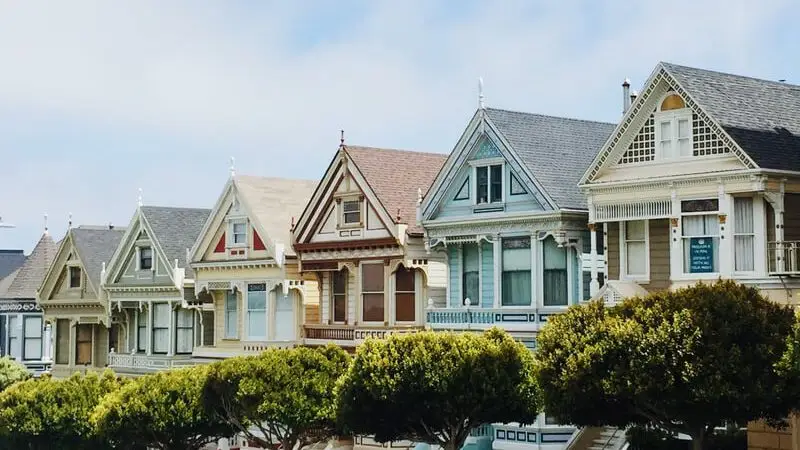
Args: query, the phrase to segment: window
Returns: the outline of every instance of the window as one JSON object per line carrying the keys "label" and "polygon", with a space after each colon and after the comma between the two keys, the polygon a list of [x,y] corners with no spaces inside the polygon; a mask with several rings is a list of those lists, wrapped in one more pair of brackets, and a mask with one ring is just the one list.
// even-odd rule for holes
{"label": "window", "polygon": [[232,223],[232,244],[238,246],[243,246],[247,244],[247,225],[246,221],[236,221]]}
{"label": "window", "polygon": [[237,335],[238,310],[237,305],[237,294],[232,291],[227,291],[225,299],[224,321],[225,327],[225,337],[229,339],[235,339]]}
{"label": "window", "polygon": [[170,305],[166,303],[157,303],[152,305],[153,310],[152,315],[153,324],[152,327],[152,353],[165,354],[169,351],[169,334],[171,315]]}
{"label": "window", "polygon": [[176,353],[181,354],[187,354],[192,352],[194,340],[194,313],[192,310],[180,308],[176,314]]}
{"label": "window", "polygon": [[690,110],[686,109],[683,101],[679,96],[672,94],[666,98],[662,103],[660,109],[656,116],[658,140],[658,148],[661,158],[668,158],[692,156],[692,115]]}
{"label": "window", "polygon": [[624,269],[627,276],[634,277],[647,277],[648,274],[647,269],[648,262],[647,247],[647,220],[630,221],[623,222],[624,250],[625,265]]}
{"label": "window", "polygon": [[362,264],[362,291],[363,321],[368,322],[384,322],[385,318],[384,311],[384,263],[373,264]]}
{"label": "window", "polygon": [[684,257],[684,273],[718,273],[719,226],[718,219],[718,199],[709,200],[697,200],[685,201],[681,203],[682,214],[682,230]]}
{"label": "window", "polygon": [[266,340],[267,336],[267,299],[266,284],[252,284],[248,285],[247,300],[247,333],[248,339],[255,340]]}
{"label": "window", "polygon": [[502,241],[502,306],[529,306],[532,300],[531,283],[531,246],[529,237],[523,237],[519,238],[504,238]]}
{"label": "window", "polygon": [[21,360],[21,353],[20,349],[18,345],[19,341],[20,328],[19,315],[10,315],[8,318],[8,354],[13,358],[17,360]]}
{"label": "window", "polygon": [[526,194],[527,190],[525,188],[515,175],[511,173],[510,178],[510,196],[521,195]]}
{"label": "window", "polygon": [[79,288],[81,285],[81,271],[80,267],[75,266],[71,266],[68,270],[69,270],[69,288]]}
{"label": "window", "polygon": [[145,308],[137,312],[137,351],[143,352],[147,352],[147,334],[148,312]]}
{"label": "window", "polygon": [[153,255],[152,248],[148,247],[144,247],[140,249],[139,264],[140,270],[148,270],[152,269],[153,261]]}
{"label": "window", "polygon": [[360,224],[361,220],[361,200],[350,200],[343,202],[343,223],[346,225],[356,224]]}
{"label": "window", "polygon": [[567,249],[558,247],[558,245],[553,237],[549,237],[543,241],[543,289],[544,293],[543,306],[568,306],[568,286],[567,263]]}
{"label": "window", "polygon": [[76,364],[92,364],[92,349],[93,327],[91,324],[78,324],[76,327]]}
{"label": "window", "polygon": [[40,360],[42,356],[42,316],[23,316],[24,331],[23,338],[23,360]]}
{"label": "window", "polygon": [[499,165],[483,166],[476,167],[476,177],[477,197],[476,204],[502,202],[503,198],[503,164],[497,164]]}
{"label": "window", "polygon": [[480,304],[479,286],[479,265],[480,265],[478,248],[478,244],[463,244],[462,250],[463,254],[463,268],[462,281],[464,296],[461,300],[462,305],[465,303],[466,299],[470,299],[471,306],[475,306]]}
{"label": "window", "polygon": [[333,321],[339,323],[343,323],[347,321],[347,300],[346,295],[347,289],[348,273],[345,269],[340,271],[332,272],[332,278],[333,312]]}
{"label": "window", "polygon": [[754,271],[754,241],[755,235],[754,231],[753,210],[753,199],[749,197],[734,198],[734,255],[735,271],[740,272]]}
{"label": "window", "polygon": [[559,425],[559,420],[554,416],[549,415],[545,414],[545,425],[556,426],[554,425]]}
{"label": "window", "polygon": [[55,364],[69,364],[69,346],[71,329],[70,328],[70,323],[68,319],[56,319],[56,335],[55,358]]}
{"label": "window", "polygon": [[415,285],[415,273],[413,269],[408,269],[400,265],[395,274],[395,319],[399,322],[414,322],[416,319],[415,294],[416,290]]}
{"label": "window", "polygon": [[454,197],[454,200],[468,200],[470,197],[470,189],[469,176],[464,181]]}

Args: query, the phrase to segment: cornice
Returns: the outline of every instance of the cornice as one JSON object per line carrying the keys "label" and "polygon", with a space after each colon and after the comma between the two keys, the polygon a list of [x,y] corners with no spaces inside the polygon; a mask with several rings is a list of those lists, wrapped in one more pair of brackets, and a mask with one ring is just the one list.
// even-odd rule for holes
{"label": "cornice", "polygon": [[588,220],[588,213],[586,219],[555,219],[535,221],[528,219],[520,219],[512,221],[507,221],[499,223],[465,223],[439,227],[428,229],[428,238],[440,238],[457,235],[477,234],[490,235],[513,231],[525,231],[533,233],[538,231],[561,230],[582,230],[586,229]]}
{"label": "cornice", "polygon": [[248,268],[263,268],[280,267],[273,259],[267,259],[265,260],[231,260],[207,262],[197,262],[191,264],[192,269],[196,271],[199,269],[202,270],[226,270]]}

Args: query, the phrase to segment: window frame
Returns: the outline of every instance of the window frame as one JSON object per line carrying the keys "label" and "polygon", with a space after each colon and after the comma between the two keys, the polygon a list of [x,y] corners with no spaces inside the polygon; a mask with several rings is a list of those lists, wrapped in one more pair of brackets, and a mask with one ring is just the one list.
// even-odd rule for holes
{"label": "window frame", "polygon": [[[231,291],[225,291],[225,296],[223,300],[223,339],[232,339],[234,340],[239,338],[238,323],[239,318],[238,315],[239,308],[238,307],[238,294],[236,290]],[[229,328],[229,321],[232,315],[233,319],[233,326]],[[229,308],[230,304],[233,304],[233,309]]]}
{"label": "window frame", "polygon": [[[690,280],[716,278],[720,276],[722,262],[719,254],[724,234],[719,231],[719,215],[721,214],[720,201],[717,197],[680,198],[680,207],[679,211],[680,217],[680,227],[679,232],[680,246],[679,259],[678,264],[680,265],[678,279]],[[717,239],[717,243],[714,249],[717,257],[717,267],[715,272],[700,272],[696,273],[688,272],[685,266],[686,257],[685,240],[692,237],[706,237],[704,236],[688,236],[684,235],[685,218],[695,216],[713,216],[716,218],[717,234],[708,236]],[[717,209],[712,211],[683,212],[683,203],[692,201],[717,201]]]}
{"label": "window frame", "polygon": [[[620,279],[630,281],[635,281],[647,284],[650,280],[651,273],[650,270],[650,244],[649,219],[637,219],[633,220],[619,221],[619,237],[620,265],[619,269]],[[627,237],[627,226],[628,222],[637,222],[639,221],[644,222],[644,235],[645,269],[644,274],[629,274],[627,269],[628,257],[627,245],[629,241]],[[639,239],[635,242],[641,242]]]}
{"label": "window frame", "polygon": [[[535,245],[536,237],[529,235],[508,235],[500,237],[499,254],[494,258],[499,258],[499,269],[500,279],[495,281],[499,284],[499,303],[500,307],[505,309],[522,308],[530,308],[536,304],[537,288],[534,278],[535,271],[538,269],[534,263],[535,251]],[[531,296],[529,304],[518,305],[504,304],[504,291],[503,286],[506,272],[518,272],[520,271],[505,270],[504,261],[505,248],[502,243],[507,240],[511,241],[516,240],[523,240],[528,239],[528,244],[529,260],[530,266],[528,270]],[[544,274],[544,266],[543,262],[541,266],[542,274],[542,279]],[[544,257],[543,246],[542,249],[542,258]]]}
{"label": "window frame", "polygon": [[[481,306],[482,299],[481,284],[481,279],[482,273],[481,269],[482,263],[481,259],[482,253],[480,249],[481,243],[465,242],[460,245],[459,253],[460,261],[460,300],[460,306],[465,306],[466,299],[470,298],[470,306]],[[477,270],[466,272],[467,253],[465,250],[467,245],[474,245],[477,262]],[[466,277],[467,273],[473,273],[477,274],[477,298],[472,298],[467,296],[467,281]]]}
{"label": "window frame", "polygon": [[[339,203],[340,215],[340,228],[357,228],[362,226],[364,222],[364,202],[362,197],[343,197]],[[346,211],[345,205],[349,203],[358,203],[358,211]],[[358,222],[347,222],[347,214],[354,214],[358,213]]]}
{"label": "window frame", "polygon": [[[662,96],[659,101],[657,110],[653,113],[654,121],[654,128],[655,160],[660,161],[670,161],[693,158],[693,114],[691,109],[685,104],[685,100],[681,99],[684,103],[684,107],[677,109],[662,110],[663,103],[668,97],[679,94],[673,91],[669,91]],[[669,140],[671,155],[665,155],[661,145],[662,141],[667,142],[663,139],[661,127],[663,122],[669,122],[670,124],[672,135]],[[688,140],[689,146],[689,155],[680,155],[680,140]],[[684,120],[688,123],[688,135],[682,139],[680,136],[680,122]]]}
{"label": "window frame", "polygon": [[[82,324],[78,323],[75,327],[75,334],[76,338],[75,345],[75,365],[89,365],[93,364],[93,358],[94,342],[93,344],[94,333],[93,324]],[[78,360],[80,354],[79,349],[81,344],[88,344],[90,347],[89,356],[89,360],[82,362]],[[89,328],[89,340],[80,340],[80,333],[82,326],[84,329]]]}
{"label": "window frame", "polygon": [[[69,319],[56,319],[55,327],[55,341],[53,347],[54,353],[54,364],[65,365],[69,365],[70,355],[71,325]],[[62,338],[62,334],[64,334],[65,338]],[[60,341],[61,339],[65,339],[65,341]]]}
{"label": "window frame", "polygon": [[[39,315],[25,314],[22,317],[22,328],[21,351],[22,361],[34,361],[43,359],[44,325],[43,316]],[[31,319],[39,319],[39,332],[38,337],[29,337],[27,331],[27,321]],[[37,358],[28,357],[26,350],[26,345],[29,340],[35,340],[39,341],[39,350]]]}
{"label": "window frame", "polygon": [[[82,267],[75,265],[69,265],[68,268],[68,287],[71,289],[78,289],[82,287],[83,276],[82,275]],[[73,285],[74,278],[73,271],[77,271],[77,285]]]}
{"label": "window frame", "polygon": [[[228,219],[227,248],[234,248],[247,247],[249,242],[249,222],[246,218],[238,217],[234,217]],[[236,233],[236,226],[243,226],[243,233]],[[243,242],[237,242],[236,235],[244,235]]]}
{"label": "window frame", "polygon": [[[386,314],[386,294],[387,284],[385,266],[386,266],[385,261],[381,260],[376,262],[362,262],[359,264],[360,276],[360,282],[361,310],[360,314],[363,323],[368,324],[385,324],[387,315]],[[365,318],[364,297],[366,295],[376,295],[378,294],[382,295],[382,305],[383,317],[380,321],[368,320]],[[381,268],[382,278],[382,291],[366,291],[364,288],[364,283],[365,279],[364,274],[364,267],[371,265],[378,266]]]}
{"label": "window frame", "polygon": [[[266,283],[247,283],[247,294],[245,300],[245,335],[247,341],[267,341],[270,335],[269,328],[269,312],[270,292],[267,288]],[[262,311],[264,315],[264,336],[254,336],[251,331],[250,322],[251,313],[257,313]],[[251,308],[250,303],[250,292],[263,292],[264,300],[264,308],[262,309]],[[263,291],[257,290],[250,291],[250,286],[261,286],[265,286]]]}
{"label": "window frame", "polygon": [[[168,354],[170,350],[170,345],[169,343],[171,323],[172,317],[171,316],[173,312],[169,303],[161,302],[151,304],[152,310],[151,319],[153,323],[150,328],[149,338],[149,342],[152,354],[161,355]],[[166,350],[162,351],[156,351],[156,331],[166,330],[167,343]],[[156,326],[157,310],[163,305],[167,307],[167,316],[168,320],[166,326]]]}
{"label": "window frame", "polygon": [[[331,272],[329,290],[330,288],[330,322],[336,324],[347,324],[348,320],[348,287],[350,275],[348,269],[344,268],[342,270]],[[344,312],[345,316],[343,320],[336,320],[336,305],[337,297],[341,297],[344,303]],[[341,275],[344,279],[343,292],[339,293],[336,292],[336,282],[335,280],[337,275]]]}
{"label": "window frame", "polygon": [[[154,270],[153,259],[153,247],[146,246],[139,249],[139,270]],[[144,261],[149,260],[149,266],[145,267]],[[145,252],[149,253],[149,257],[145,257]]]}
{"label": "window frame", "polygon": [[[136,348],[136,352],[147,352],[149,339],[147,329],[148,325],[149,313],[147,309],[142,309],[137,311],[136,320],[137,330],[136,341],[137,339]],[[141,320],[144,315],[144,322]]]}
{"label": "window frame", "polygon": [[[417,323],[419,316],[417,309],[417,281],[418,277],[417,270],[413,268],[407,268],[403,265],[400,265],[392,275],[394,288],[393,297],[394,295],[394,314],[396,323],[407,324],[412,324]],[[414,315],[413,320],[402,320],[398,318],[398,295],[404,295],[412,294],[413,301],[412,310]],[[411,291],[405,290],[399,290],[398,287],[397,277],[401,270],[411,274],[413,287]]]}
{"label": "window frame", "polygon": [[[195,328],[194,326],[196,318],[193,310],[184,308],[180,308],[174,311],[175,319],[175,328],[174,332],[175,346],[175,354],[181,355],[182,354],[191,354],[195,345]],[[181,351],[179,348],[179,341],[178,337],[181,330],[190,330],[190,349],[187,351]],[[189,326],[181,325],[179,318],[181,313],[188,313],[191,319],[190,321],[191,325]]]}
{"label": "window frame", "polygon": [[[504,205],[507,196],[506,189],[506,166],[505,161],[501,158],[490,158],[492,159],[479,160],[472,163],[472,176],[474,180],[472,191],[472,202],[473,206],[486,207],[494,205]],[[497,184],[500,189],[500,199],[497,201],[492,201],[492,188],[493,184],[492,175],[492,168],[499,165],[500,171],[500,180]],[[478,174],[479,169],[486,169],[486,189],[487,201],[482,202],[478,194],[480,185]]]}

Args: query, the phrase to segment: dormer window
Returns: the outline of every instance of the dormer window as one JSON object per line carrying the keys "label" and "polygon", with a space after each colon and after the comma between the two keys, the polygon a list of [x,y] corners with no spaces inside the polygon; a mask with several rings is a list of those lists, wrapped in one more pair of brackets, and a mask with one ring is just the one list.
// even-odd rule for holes
{"label": "dormer window", "polygon": [[153,266],[153,257],[152,248],[148,247],[144,247],[140,249],[139,266],[140,270],[151,270]]}
{"label": "dormer window", "polygon": [[68,272],[69,270],[69,288],[80,288],[81,284],[81,271],[80,267],[74,266],[70,266]]}
{"label": "dormer window", "polygon": [[232,220],[230,227],[230,246],[247,246],[247,220]]}
{"label": "dormer window", "polygon": [[503,164],[492,164],[494,165],[481,166],[475,167],[476,189],[476,204],[499,203],[503,201]]}
{"label": "dormer window", "polygon": [[686,106],[682,98],[676,94],[670,94],[664,99],[655,115],[656,129],[656,139],[659,158],[666,159],[681,157],[689,157],[693,155],[692,142],[692,113]]}
{"label": "dormer window", "polygon": [[342,223],[345,225],[357,225],[361,223],[361,206],[362,202],[357,199],[353,200],[347,200],[342,202]]}

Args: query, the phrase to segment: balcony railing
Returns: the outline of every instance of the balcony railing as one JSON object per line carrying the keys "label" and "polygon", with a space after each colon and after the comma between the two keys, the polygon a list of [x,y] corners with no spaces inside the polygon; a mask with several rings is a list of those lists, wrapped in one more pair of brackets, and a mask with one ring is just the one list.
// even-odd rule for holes
{"label": "balcony railing", "polygon": [[514,307],[496,308],[466,307],[436,308],[429,307],[426,311],[426,323],[431,329],[450,330],[483,330],[496,326],[510,330],[525,331],[536,331],[545,322],[549,316],[563,312],[564,308],[555,308],[539,309],[531,307],[518,308]]}
{"label": "balcony railing", "polygon": [[778,242],[768,242],[768,270],[770,275],[800,275],[800,241],[782,241]]}
{"label": "balcony railing", "polygon": [[355,328],[354,326],[344,325],[323,325],[313,324],[313,325],[304,325],[305,337],[306,339],[330,341],[353,341]]}
{"label": "balcony railing", "polygon": [[306,344],[315,344],[319,345],[329,343],[334,343],[344,346],[354,346],[370,338],[384,338],[391,334],[412,332],[422,330],[423,326],[409,326],[405,325],[369,326],[337,325],[308,324],[304,326],[305,340]]}
{"label": "balcony railing", "polygon": [[189,366],[197,363],[191,359],[191,355],[177,355],[173,356],[159,355],[133,354],[124,354],[111,352],[108,356],[108,366],[118,371],[149,372]]}

